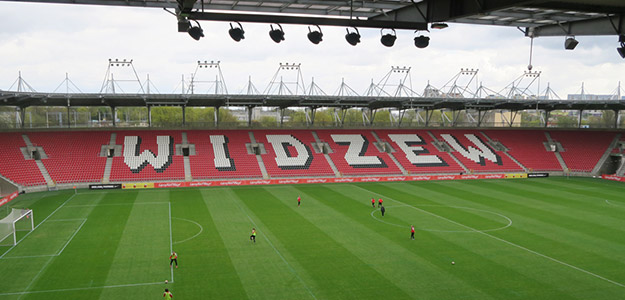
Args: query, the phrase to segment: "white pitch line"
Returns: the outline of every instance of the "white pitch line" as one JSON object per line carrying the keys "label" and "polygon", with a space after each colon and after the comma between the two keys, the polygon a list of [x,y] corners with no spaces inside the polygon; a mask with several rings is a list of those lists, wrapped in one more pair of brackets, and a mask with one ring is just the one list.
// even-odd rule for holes
{"label": "white pitch line", "polygon": [[25,256],[10,256],[2,258],[3,259],[19,259],[32,258],[49,257],[54,256],[58,256],[55,254],[52,254],[48,255],[43,255]]}
{"label": "white pitch line", "polygon": [[[480,231],[471,227],[449,219],[422,209],[415,207],[411,205],[406,204],[413,207],[416,209],[433,216],[472,230],[486,236],[505,243],[510,245],[555,262],[579,271],[587,274],[597,278],[621,287],[625,288],[624,284],[614,281],[604,277],[581,268],[567,263],[546,255],[511,242],[498,237],[492,235],[488,233]],[[385,197],[397,202],[404,203],[389,197]],[[372,192],[359,186],[355,186],[361,189]],[[384,195],[374,192],[379,195],[384,196]]]}
{"label": "white pitch line", "polygon": [[[171,207],[171,202],[166,202],[168,203],[169,211],[169,223],[170,241],[170,253],[173,253],[173,241],[172,226]],[[173,265],[170,265],[171,277],[171,283],[174,283],[174,276]]]}
{"label": "white pitch line", "polygon": [[51,219],[53,220],[49,220],[49,222],[61,222],[78,221],[83,221],[87,219]]}
{"label": "white pitch line", "polygon": [[57,254],[56,256],[59,256],[69,244],[73,239],[75,236],[80,230],[85,223],[86,223],[87,219],[83,219],[83,221],[79,226],[74,233],[70,238],[68,241],[63,247]]}
{"label": "white pitch line", "polygon": [[178,244],[183,243],[187,241],[191,240],[200,235],[203,231],[203,227],[198,223],[194,221],[186,219],[174,217],[171,219],[177,219],[189,222],[194,224],[200,228],[200,230],[198,233],[191,237],[181,241],[177,241],[172,244]]}
{"label": "white pitch line", "polygon": [[120,285],[102,286],[90,287],[76,288],[58,289],[50,290],[30,291],[18,292],[0,293],[0,296],[20,295],[29,294],[36,294],[45,293],[58,292],[77,291],[84,290],[101,289],[118,288],[129,287],[142,286],[155,285],[164,284],[161,282],[155,282],[153,283],[146,283],[128,284]]}
{"label": "white pitch line", "polygon": [[33,232],[41,225],[44,223],[61,208],[77,194],[74,194],[71,196],[63,203],[49,215],[31,231],[30,231],[23,236],[18,242],[1,255],[0,254],[0,259],[1,259],[8,253],[18,245],[23,240]]}
{"label": "white pitch line", "polygon": [[[25,292],[27,292],[35,281],[40,277],[43,272],[47,267],[49,264],[53,259],[53,257],[50,257],[44,265],[31,281],[27,287],[25,288]],[[20,294],[20,297],[18,297],[18,300],[21,299],[24,294]]]}
{"label": "white pitch line", "polygon": [[621,208],[625,207],[625,206],[615,204],[610,202],[606,199],[605,198],[605,202],[608,204],[613,205],[611,206],[621,207]]}
{"label": "white pitch line", "polygon": [[[313,298],[313,299],[317,299],[313,292],[312,292],[308,286],[299,275],[295,270],[274,245],[269,239],[266,235],[263,235],[264,238],[287,266],[290,270],[298,279]],[[238,201],[234,200],[236,201],[233,201],[238,207],[247,217],[254,226],[255,228],[259,228],[259,227],[250,216],[238,203]],[[259,232],[262,230],[258,230]]]}

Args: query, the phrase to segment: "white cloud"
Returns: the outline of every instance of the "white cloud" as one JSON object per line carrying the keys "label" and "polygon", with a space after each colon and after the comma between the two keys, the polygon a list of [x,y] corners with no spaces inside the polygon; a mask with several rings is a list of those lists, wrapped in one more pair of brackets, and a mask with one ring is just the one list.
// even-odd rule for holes
{"label": "white cloud", "polygon": [[[175,18],[162,9],[0,2],[0,56],[4,58],[0,64],[0,89],[8,89],[19,73],[38,91],[53,91],[68,73],[71,80],[85,92],[98,92],[102,84],[109,58],[134,59],[134,65],[142,82],[148,75],[161,93],[171,93],[181,81],[183,75],[188,79],[195,70],[197,60],[219,60],[230,93],[239,93],[250,77],[258,89],[262,92],[278,68],[279,63],[302,63],[302,71],[306,86],[310,86],[311,78],[328,94],[336,91],[342,79],[359,93],[363,93],[373,79],[376,83],[394,66],[410,66],[413,88],[420,92],[428,82],[440,88],[463,68],[479,69],[478,81],[498,92],[526,71],[529,57],[529,40],[515,28],[494,27],[451,24],[448,29],[430,32],[430,47],[423,49],[414,48],[412,31],[397,31],[398,38],[393,48],[384,47],[379,43],[380,31],[376,29],[361,29],[362,43],[354,47],[344,42],[345,28],[323,26],[324,40],[320,45],[312,45],[306,38],[307,26],[284,25],[286,41],[276,45],[268,36],[269,24],[243,24],[247,37],[238,43],[231,40],[227,33],[229,26],[227,22],[201,22],[206,37],[197,42],[184,33],[178,33]],[[549,83],[561,97],[578,91],[583,81],[588,92],[605,94],[613,92],[619,81],[625,80],[624,61],[616,54],[616,37],[578,37],[580,43],[575,51],[564,51],[562,38],[535,38],[533,65],[535,71],[542,71],[541,90]],[[212,78],[214,74],[204,70],[198,75]]]}

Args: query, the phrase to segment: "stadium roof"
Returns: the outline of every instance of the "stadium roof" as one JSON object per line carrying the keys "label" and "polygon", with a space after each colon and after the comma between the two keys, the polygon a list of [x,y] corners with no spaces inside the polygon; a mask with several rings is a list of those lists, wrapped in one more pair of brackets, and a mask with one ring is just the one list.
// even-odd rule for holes
{"label": "stadium roof", "polygon": [[279,107],[283,108],[292,107],[322,107],[379,109],[384,108],[411,109],[442,109],[463,110],[467,109],[486,110],[500,109],[511,110],[527,110],[531,109],[548,110],[625,110],[625,100],[560,100],[526,99],[476,98],[428,97],[387,97],[353,96],[262,95],[222,95],[200,94],[76,94],[21,92],[0,91],[0,105],[24,107],[35,106],[111,106],[115,107],[134,106],[180,106],[199,107],[252,106]]}
{"label": "stadium roof", "polygon": [[425,29],[428,23],[449,22],[531,28],[525,34],[536,36],[594,35],[610,35],[625,34],[625,1],[621,0],[417,0],[356,0],[350,1],[328,0],[265,0],[261,1],[249,0],[244,1],[234,0],[20,0],[26,2],[108,5],[134,7],[157,7],[170,9],[177,15],[179,21],[192,20],[201,20],[307,24],[405,29]]}

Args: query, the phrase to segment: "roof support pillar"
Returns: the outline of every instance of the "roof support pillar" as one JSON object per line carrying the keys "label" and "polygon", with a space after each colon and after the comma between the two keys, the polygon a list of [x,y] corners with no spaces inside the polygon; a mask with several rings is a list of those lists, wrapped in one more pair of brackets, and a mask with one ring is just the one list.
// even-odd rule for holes
{"label": "roof support pillar", "polygon": [[219,111],[220,107],[218,106],[216,106],[214,110],[214,123],[215,127],[218,127],[219,125]]}
{"label": "roof support pillar", "polygon": [[544,121],[544,127],[547,128],[549,123],[550,113],[552,111],[548,110],[545,110],[544,112],[545,116]]}
{"label": "roof support pillar", "polygon": [[252,125],[252,121],[253,105],[252,107],[251,105],[246,107],[247,113],[247,123],[248,127],[251,127]]}
{"label": "roof support pillar", "polygon": [[583,110],[579,110],[578,113],[578,126],[576,127],[581,128],[582,124],[582,120]]}
{"label": "roof support pillar", "polygon": [[70,108],[72,107],[68,106],[67,107],[67,127],[70,128],[71,128],[71,118],[70,114],[71,114]]}
{"label": "roof support pillar", "polygon": [[186,107],[184,104],[182,107],[182,125],[183,127],[186,126]]}
{"label": "roof support pillar", "polygon": [[116,127],[116,120],[117,114],[116,107],[114,106],[110,106],[111,110],[111,114],[112,118],[113,127]]}
{"label": "roof support pillar", "polygon": [[152,114],[151,112],[152,106],[148,105],[147,107],[148,111],[148,127],[152,127]]}
{"label": "roof support pillar", "polygon": [[618,129],[619,125],[619,115],[620,111],[616,109],[614,111],[614,128],[617,129]]}

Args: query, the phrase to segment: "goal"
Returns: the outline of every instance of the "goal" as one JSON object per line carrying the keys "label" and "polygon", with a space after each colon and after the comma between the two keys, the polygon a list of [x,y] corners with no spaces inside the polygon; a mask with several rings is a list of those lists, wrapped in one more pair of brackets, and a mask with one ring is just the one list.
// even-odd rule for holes
{"label": "goal", "polygon": [[17,232],[22,231],[30,231],[34,230],[34,225],[33,214],[32,210],[28,209],[20,208],[12,208],[11,212],[4,218],[0,220],[0,246],[11,246],[17,244]]}

